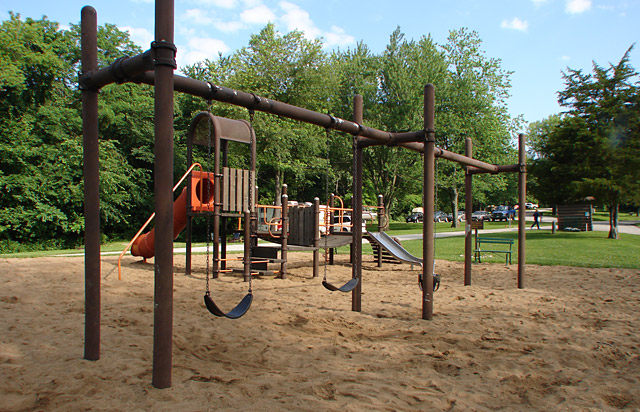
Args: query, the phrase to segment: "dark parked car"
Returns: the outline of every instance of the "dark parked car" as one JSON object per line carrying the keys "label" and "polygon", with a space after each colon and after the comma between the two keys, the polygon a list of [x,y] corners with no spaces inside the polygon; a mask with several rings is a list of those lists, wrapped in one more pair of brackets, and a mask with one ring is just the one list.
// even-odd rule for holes
{"label": "dark parked car", "polygon": [[499,206],[491,212],[491,221],[503,221],[501,220],[507,221],[515,218],[515,209],[513,209],[508,206]]}
{"label": "dark parked car", "polygon": [[409,223],[414,223],[423,222],[423,213],[419,212],[413,212],[406,218],[406,222]]}

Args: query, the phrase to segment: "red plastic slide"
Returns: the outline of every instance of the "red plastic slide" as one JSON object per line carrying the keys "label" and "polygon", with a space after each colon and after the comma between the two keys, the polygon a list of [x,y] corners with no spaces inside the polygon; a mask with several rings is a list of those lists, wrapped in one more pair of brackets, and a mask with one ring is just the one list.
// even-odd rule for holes
{"label": "red plastic slide", "polygon": [[[177,238],[186,225],[186,199],[187,193],[186,187],[174,202],[173,213],[173,227],[174,239]],[[154,229],[153,229],[147,233],[143,234],[136,239],[132,245],[131,250],[131,254],[134,256],[140,256],[146,259],[154,256],[154,250],[155,242]]]}

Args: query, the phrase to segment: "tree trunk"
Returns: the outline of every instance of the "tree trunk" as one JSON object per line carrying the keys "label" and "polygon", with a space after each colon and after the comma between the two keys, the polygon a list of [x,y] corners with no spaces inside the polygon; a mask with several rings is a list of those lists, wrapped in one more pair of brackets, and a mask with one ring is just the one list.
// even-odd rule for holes
{"label": "tree trunk", "polygon": [[459,227],[458,212],[458,206],[459,192],[457,187],[453,187],[452,194],[452,222],[451,227],[455,228]]}
{"label": "tree trunk", "polygon": [[610,229],[608,237],[610,239],[618,239],[618,219],[619,205],[617,202],[614,204],[609,206],[610,214]]}
{"label": "tree trunk", "polygon": [[384,210],[386,218],[383,221],[383,231],[387,231],[389,229],[390,219],[390,209],[392,205],[393,199],[389,198],[391,197],[384,196],[383,204],[385,209]]}
{"label": "tree trunk", "polygon": [[281,206],[282,202],[281,201],[282,192],[281,183],[281,173],[283,172],[277,171],[275,177],[275,197],[274,201],[275,206]]}

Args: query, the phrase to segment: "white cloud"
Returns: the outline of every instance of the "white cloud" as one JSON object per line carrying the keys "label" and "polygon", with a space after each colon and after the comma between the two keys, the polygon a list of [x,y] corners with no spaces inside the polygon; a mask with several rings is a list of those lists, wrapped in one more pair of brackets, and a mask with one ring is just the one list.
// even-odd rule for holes
{"label": "white cloud", "polygon": [[118,29],[129,32],[130,37],[133,42],[144,49],[149,48],[151,43],[154,39],[154,34],[150,31],[144,28],[136,28],[128,26],[123,26]]}
{"label": "white cloud", "polygon": [[176,26],[176,33],[187,38],[191,37],[196,36],[196,29],[191,27],[187,27],[186,25],[180,25]]}
{"label": "white cloud", "polygon": [[208,25],[214,21],[208,16],[206,11],[201,9],[187,9],[183,16],[183,19],[188,21],[189,24],[204,25]]}
{"label": "white cloud", "polygon": [[502,21],[501,26],[503,28],[521,31],[526,31],[528,28],[528,23],[526,20],[522,20],[516,17],[513,18],[513,19],[509,21],[505,20]]}
{"label": "white cloud", "polygon": [[234,8],[236,4],[236,0],[198,0],[198,3],[207,6],[220,7],[218,8],[230,9]]}
{"label": "white cloud", "polygon": [[179,66],[190,65],[203,60],[208,59],[213,60],[217,57],[219,53],[225,53],[229,51],[229,47],[222,41],[217,39],[211,38],[194,37],[189,40],[187,46],[183,47],[179,47],[179,51],[177,57]]}
{"label": "white cloud", "polygon": [[262,0],[242,0],[242,4],[243,3],[245,8],[251,8],[256,7],[262,4]]}
{"label": "white cloud", "polygon": [[325,40],[324,45],[325,48],[331,48],[335,46],[346,46],[355,43],[355,38],[352,36],[345,33],[344,29],[333,25],[330,32],[324,33]]}
{"label": "white cloud", "polygon": [[276,16],[266,5],[260,5],[255,7],[244,10],[241,14],[240,17],[242,21],[248,24],[264,24],[276,21]]}
{"label": "white cloud", "polygon": [[591,9],[592,4],[591,0],[567,0],[566,5],[565,11],[570,14],[580,14],[585,12]]}
{"label": "white cloud", "polygon": [[242,22],[238,21],[218,21],[213,23],[216,28],[220,31],[227,33],[232,33],[237,31],[246,27]]}
{"label": "white cloud", "polygon": [[571,60],[571,57],[567,55],[564,55],[560,57],[560,60],[564,62],[567,62]]}
{"label": "white cloud", "polygon": [[280,18],[280,20],[288,31],[296,30],[303,32],[305,37],[311,40],[321,38],[325,39],[323,43],[325,48],[331,48],[335,46],[344,46],[355,43],[355,39],[353,36],[346,34],[345,30],[337,26],[332,26],[330,31],[323,31],[317,27],[310,17],[309,13],[295,4],[286,1],[282,1],[278,4],[284,13]]}
{"label": "white cloud", "polygon": [[311,19],[309,13],[298,6],[298,5],[285,1],[280,2],[280,6],[285,13],[281,18],[281,20],[289,31],[297,30],[305,33],[305,37],[309,39],[314,39],[321,36],[321,32],[315,25]]}

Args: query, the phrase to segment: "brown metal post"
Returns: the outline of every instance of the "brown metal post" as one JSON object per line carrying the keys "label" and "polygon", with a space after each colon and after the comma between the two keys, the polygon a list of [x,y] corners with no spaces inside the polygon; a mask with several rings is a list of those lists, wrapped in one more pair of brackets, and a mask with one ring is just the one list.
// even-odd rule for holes
{"label": "brown metal post", "polygon": [[[352,311],[361,312],[361,307],[362,285],[363,281],[362,274],[362,197],[363,175],[363,150],[358,144],[358,137],[354,135],[353,154],[353,183],[352,206],[352,232],[353,236],[352,243],[352,278],[357,278],[358,282],[356,286],[352,291]],[[354,122],[360,125],[363,125],[363,99],[361,95],[354,95]]]}
{"label": "brown metal post", "polygon": [[320,226],[319,221],[320,215],[319,198],[315,196],[313,206],[313,217],[314,215],[313,231],[314,235],[313,240],[313,244],[314,248],[313,253],[313,276],[314,278],[319,276],[319,257],[320,249],[319,251],[320,243]]}
{"label": "brown metal post", "polygon": [[[190,176],[186,181],[187,196],[186,201],[186,215],[185,238],[185,275],[190,277],[192,266],[192,243],[193,229],[192,202],[191,194],[192,192],[192,184]],[[193,165],[193,141],[194,133],[187,133],[187,165],[186,163],[187,170]],[[192,171],[190,175],[194,175]]]}
{"label": "brown metal post", "polygon": [[[473,208],[472,185],[472,174],[467,170],[465,177],[465,255],[464,278],[464,285],[467,286],[471,285],[472,265],[472,255],[473,251],[472,246],[472,237],[471,225]],[[472,146],[472,139],[467,137],[465,141],[465,155],[470,158],[473,156]]]}
{"label": "brown metal post", "polygon": [[519,211],[518,234],[518,288],[524,288],[525,286],[526,249],[526,166],[526,153],[525,149],[526,137],[524,134],[519,134],[519,162],[520,166],[519,179]]}
{"label": "brown metal post", "polygon": [[423,272],[422,287],[423,291],[422,296],[422,319],[431,320],[433,315],[433,278],[434,256],[434,246],[433,242],[434,224],[433,218],[434,214],[435,186],[434,182],[435,160],[435,87],[431,84],[427,84],[424,90],[424,124],[425,132],[424,173],[424,192],[423,205],[424,209],[423,230]]}
{"label": "brown metal post", "polygon": [[287,271],[288,247],[289,218],[288,215],[288,202],[287,185],[285,184],[282,188],[282,197],[281,195],[282,203],[282,214],[281,221],[282,225],[281,250],[281,263],[280,276],[282,279],[286,279]]}
{"label": "brown metal post", "polygon": [[154,331],[152,385],[157,388],[167,388],[171,386],[172,350],[173,316],[173,180],[173,122],[174,108],[173,99],[175,59],[174,32],[174,0],[157,0],[155,6],[155,41],[152,46],[154,51],[155,101],[154,119],[155,125],[155,141],[154,184],[156,220],[155,229],[155,273],[154,296]]}
{"label": "brown metal post", "polygon": [[[84,189],[85,243],[85,329],[84,358],[88,360],[98,360],[100,356],[100,273],[101,269],[100,258],[100,209],[99,186],[99,155],[98,132],[98,90],[84,88],[82,92],[83,149]],[[97,69],[97,14],[94,8],[87,6],[82,9],[81,16],[81,53],[82,73],[90,72]]]}

